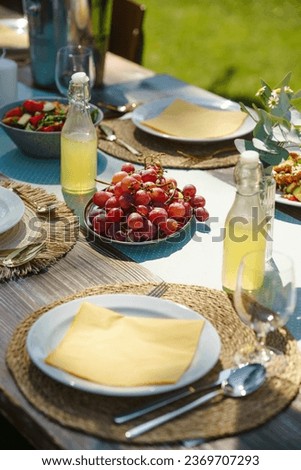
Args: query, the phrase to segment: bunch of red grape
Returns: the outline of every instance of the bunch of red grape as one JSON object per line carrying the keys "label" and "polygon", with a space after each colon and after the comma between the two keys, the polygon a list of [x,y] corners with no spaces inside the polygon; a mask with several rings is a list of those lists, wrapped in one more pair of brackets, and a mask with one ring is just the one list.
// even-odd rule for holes
{"label": "bunch of red grape", "polygon": [[165,175],[161,164],[156,162],[148,162],[142,170],[137,171],[132,163],[124,163],[119,171],[113,175],[111,183],[103,190],[97,191],[93,197],[93,204],[88,216],[89,224],[97,234],[119,242],[139,242],[162,239],[175,233],[184,227],[193,216],[199,221],[203,222],[207,220],[209,216],[208,211],[204,208],[206,202],[203,196],[197,194],[195,186],[191,184],[186,184],[182,190],[178,188],[176,180]]}

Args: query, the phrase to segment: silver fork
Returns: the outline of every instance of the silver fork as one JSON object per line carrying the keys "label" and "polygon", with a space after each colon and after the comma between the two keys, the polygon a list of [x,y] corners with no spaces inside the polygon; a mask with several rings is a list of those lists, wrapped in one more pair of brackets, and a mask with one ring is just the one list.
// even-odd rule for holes
{"label": "silver fork", "polygon": [[0,266],[5,266],[11,268],[20,266],[26,263],[36,257],[39,252],[43,249],[46,243],[44,240],[43,242],[39,243],[29,244],[21,248],[18,248],[14,250],[5,257],[0,257]]}
{"label": "silver fork", "polygon": [[164,281],[161,282],[161,283],[156,286],[147,294],[148,296],[157,297],[159,298],[160,297],[165,293],[168,287],[167,283]]}

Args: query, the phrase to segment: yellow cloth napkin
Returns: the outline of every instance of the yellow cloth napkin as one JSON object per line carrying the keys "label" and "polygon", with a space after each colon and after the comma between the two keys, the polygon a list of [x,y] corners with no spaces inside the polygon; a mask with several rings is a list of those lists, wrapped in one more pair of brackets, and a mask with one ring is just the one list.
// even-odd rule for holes
{"label": "yellow cloth napkin", "polygon": [[191,320],[137,317],[125,316],[108,309],[84,302],[80,307],[68,331],[56,349],[49,354],[45,361],[49,365],[57,367],[82,378],[104,385],[129,387],[156,384],[176,383],[189,366],[194,356],[204,324],[204,320]]}
{"label": "yellow cloth napkin", "polygon": [[17,33],[15,29],[10,28],[4,24],[0,24],[0,46],[3,47],[8,47],[17,49],[18,48],[28,48],[29,46],[29,40],[27,32],[25,32]]}
{"label": "yellow cloth napkin", "polygon": [[176,99],[157,116],[151,119],[141,122],[145,125],[163,133],[184,138],[197,139],[206,139],[223,137],[233,133],[240,128],[247,115],[239,110],[238,111],[214,110],[193,104],[180,99]]}

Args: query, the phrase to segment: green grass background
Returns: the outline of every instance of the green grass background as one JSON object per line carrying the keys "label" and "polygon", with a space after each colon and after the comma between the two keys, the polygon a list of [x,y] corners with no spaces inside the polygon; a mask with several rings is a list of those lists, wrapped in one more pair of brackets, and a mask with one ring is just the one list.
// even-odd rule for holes
{"label": "green grass background", "polygon": [[301,0],[138,0],[146,6],[144,25],[144,44],[143,65],[159,73],[166,73],[236,101],[241,100],[247,103],[255,100],[254,94],[260,86],[261,77],[273,86],[278,84],[287,72],[292,71],[291,85],[295,90],[301,88]]}

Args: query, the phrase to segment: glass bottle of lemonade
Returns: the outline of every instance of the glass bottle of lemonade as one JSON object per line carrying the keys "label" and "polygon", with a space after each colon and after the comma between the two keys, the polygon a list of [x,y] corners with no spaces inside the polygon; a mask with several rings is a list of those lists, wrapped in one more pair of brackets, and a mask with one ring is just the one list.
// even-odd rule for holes
{"label": "glass bottle of lemonade", "polygon": [[[229,293],[233,293],[235,289],[238,270],[242,257],[248,252],[258,250],[258,257],[257,261],[259,269],[263,264],[265,259],[266,239],[267,238],[266,227],[267,222],[260,198],[260,185],[263,175],[263,171],[262,166],[259,160],[259,154],[254,151],[245,151],[240,156],[239,162],[237,163],[234,174],[237,190],[234,202],[226,218],[225,225],[225,234],[223,250],[222,284],[225,291]],[[252,282],[258,282],[254,279]]]}
{"label": "glass bottle of lemonade", "polygon": [[93,194],[96,189],[95,179],[97,175],[97,134],[90,115],[88,104],[90,97],[89,79],[84,72],[78,72],[72,75],[68,90],[69,108],[67,118],[62,130],[61,137],[61,183],[63,193],[78,195],[84,195]]}

